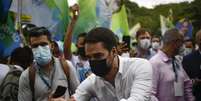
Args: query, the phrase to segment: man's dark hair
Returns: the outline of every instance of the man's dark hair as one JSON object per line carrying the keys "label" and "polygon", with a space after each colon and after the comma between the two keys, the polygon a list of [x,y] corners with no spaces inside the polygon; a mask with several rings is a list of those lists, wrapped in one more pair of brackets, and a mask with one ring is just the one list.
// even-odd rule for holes
{"label": "man's dark hair", "polygon": [[155,38],[159,38],[157,39],[161,40],[161,36],[156,34],[154,35],[152,35],[152,39]]}
{"label": "man's dark hair", "polygon": [[[87,35],[87,33],[83,32],[84,33],[80,33],[77,37],[77,42],[80,37],[84,37],[85,38]],[[86,40],[84,40],[84,41],[85,41]]]}
{"label": "man's dark hair", "polygon": [[77,36],[77,40],[81,37],[86,37],[87,33],[83,32],[85,33],[81,33]]}
{"label": "man's dark hair", "polygon": [[31,48],[30,48],[27,46],[23,47],[19,47],[13,50],[11,54],[10,63],[12,64],[21,66],[24,70],[25,69],[30,66],[33,62],[33,54]]}
{"label": "man's dark hair", "polygon": [[176,41],[181,38],[183,38],[182,34],[180,33],[178,29],[174,28],[175,29],[171,29],[167,31],[166,31],[163,37],[163,43],[166,44],[172,44],[172,42]]}
{"label": "man's dark hair", "polygon": [[151,35],[151,34],[147,29],[143,28],[139,29],[136,33],[136,38],[138,39],[139,36],[147,32]]}
{"label": "man's dark hair", "polygon": [[39,37],[43,35],[46,35],[49,41],[51,42],[52,40],[51,34],[48,30],[47,28],[43,27],[35,27],[30,30],[29,31],[29,41],[30,43],[30,38],[33,37]]}
{"label": "man's dark hair", "polygon": [[93,29],[87,34],[85,42],[88,43],[95,43],[102,42],[104,47],[108,50],[111,51],[113,47],[116,47],[117,45],[117,41],[114,33],[110,30],[106,28],[100,27],[98,27]]}

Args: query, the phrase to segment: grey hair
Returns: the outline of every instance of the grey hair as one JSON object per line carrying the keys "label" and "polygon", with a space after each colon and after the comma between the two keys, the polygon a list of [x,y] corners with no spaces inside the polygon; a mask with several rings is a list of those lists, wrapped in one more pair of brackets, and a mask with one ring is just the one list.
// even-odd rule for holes
{"label": "grey hair", "polygon": [[164,44],[167,44],[172,43],[172,42],[177,40],[183,37],[183,36],[179,31],[179,30],[175,28],[173,29],[167,30],[162,38]]}

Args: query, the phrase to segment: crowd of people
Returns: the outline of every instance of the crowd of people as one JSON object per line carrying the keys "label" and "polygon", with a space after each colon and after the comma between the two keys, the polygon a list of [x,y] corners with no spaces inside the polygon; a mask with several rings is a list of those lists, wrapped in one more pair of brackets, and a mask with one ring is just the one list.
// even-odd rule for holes
{"label": "crowd of people", "polygon": [[73,17],[67,29],[64,40],[64,44],[61,45],[58,41],[52,40],[51,33],[44,27],[38,27],[34,25],[27,29],[29,46],[16,48],[12,53],[7,64],[0,64],[0,101],[201,101],[201,31],[196,32],[195,41],[187,37],[177,29],[173,29],[167,30],[163,36],[155,35],[145,29],[139,29],[136,33],[136,37],[137,43],[130,47],[129,43],[125,44],[120,42],[116,35],[109,28],[97,27],[87,32],[80,33],[76,42],[77,52],[72,52],[71,48],[74,24],[75,25],[79,14],[76,14],[76,9],[73,13]]}

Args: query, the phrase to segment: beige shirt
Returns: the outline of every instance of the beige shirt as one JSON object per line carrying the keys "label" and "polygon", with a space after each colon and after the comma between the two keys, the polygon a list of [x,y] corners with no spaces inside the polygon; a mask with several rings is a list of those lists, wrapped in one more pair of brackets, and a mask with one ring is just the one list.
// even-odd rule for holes
{"label": "beige shirt", "polygon": [[[67,87],[66,93],[65,94],[65,98],[69,98],[68,85],[66,76],[64,72],[63,73],[63,68],[61,67],[59,59],[55,58],[54,57],[55,64],[54,62],[54,67],[51,72],[49,77],[46,75],[42,75],[47,82],[51,85],[51,92],[54,92],[56,89],[58,85],[60,85],[66,87]],[[29,71],[27,68],[22,74],[19,81],[19,82],[18,101],[31,101],[32,99],[32,93],[30,89],[29,82]],[[47,101],[48,99],[49,93],[50,95],[50,90],[48,90],[48,87],[41,78],[39,74],[39,72],[37,68],[35,79],[35,100],[38,101]],[[75,90],[79,84],[79,81],[77,77],[75,69],[72,64],[71,62],[67,61],[68,64],[70,68],[70,87],[72,91],[76,91]]]}

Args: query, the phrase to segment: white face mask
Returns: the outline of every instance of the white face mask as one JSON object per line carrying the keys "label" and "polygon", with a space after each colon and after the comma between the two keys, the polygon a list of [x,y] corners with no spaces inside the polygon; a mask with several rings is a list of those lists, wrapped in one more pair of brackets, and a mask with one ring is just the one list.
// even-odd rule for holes
{"label": "white face mask", "polygon": [[151,43],[150,40],[151,39],[143,39],[141,40],[140,41],[140,47],[144,49],[148,49],[149,48]]}
{"label": "white face mask", "polygon": [[44,65],[48,64],[51,60],[52,59],[52,55],[50,49],[51,48],[47,45],[45,46],[39,46],[36,48],[32,48],[32,53],[33,51],[34,58],[39,65]]}
{"label": "white face mask", "polygon": [[184,52],[184,56],[185,56],[191,53],[192,52],[192,48],[185,48]]}
{"label": "white face mask", "polygon": [[159,50],[160,46],[159,42],[152,42],[152,48],[157,50],[158,48]]}

